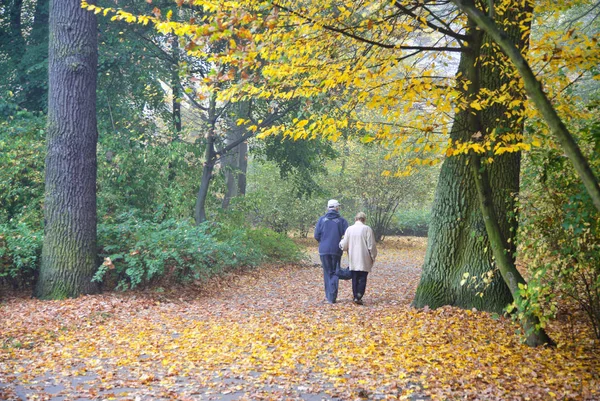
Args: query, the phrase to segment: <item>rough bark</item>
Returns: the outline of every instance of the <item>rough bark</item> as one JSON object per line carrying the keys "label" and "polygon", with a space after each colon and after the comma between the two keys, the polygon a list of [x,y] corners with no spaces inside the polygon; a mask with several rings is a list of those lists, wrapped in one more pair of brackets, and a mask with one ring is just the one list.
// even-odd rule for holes
{"label": "rough bark", "polygon": [[49,89],[45,191],[45,233],[39,279],[34,294],[41,299],[59,299],[98,292],[98,286],[91,279],[97,266],[96,231],[96,174],[97,168],[96,153],[97,133],[96,110],[97,40],[97,25],[95,15],[82,9],[78,0],[53,0],[50,4]]}
{"label": "rough bark", "polygon": [[[412,305],[420,307],[427,305],[432,308],[447,305],[497,312],[501,312],[513,300],[510,290],[497,273],[481,298],[469,285],[460,285],[463,274],[468,272],[472,276],[480,276],[493,269],[492,260],[492,251],[478,200],[475,183],[465,156],[453,156],[445,160],[441,170],[433,206],[427,251],[420,283]],[[514,153],[496,157],[489,170],[489,179],[493,188],[492,201],[498,217],[500,230],[505,238],[511,238],[516,231],[516,220],[509,217],[513,209],[514,196],[519,188],[520,154]],[[477,31],[471,22],[469,52],[462,53],[458,71],[470,82],[466,95],[473,95],[481,86],[492,90],[499,87],[508,80],[493,63],[485,65],[476,62],[479,57],[493,58],[492,48],[488,46],[492,39]],[[496,104],[482,113],[479,120],[472,120],[470,110],[457,113],[451,132],[451,140],[470,141],[474,133],[481,132],[485,133],[495,129],[523,129],[513,121],[508,121],[503,117],[504,107]],[[527,38],[522,36],[518,29],[519,24],[509,32],[518,44],[525,45]],[[515,15],[506,18],[518,18],[519,10],[515,10]],[[509,252],[512,259],[514,249]],[[458,87],[463,87],[460,81]]]}

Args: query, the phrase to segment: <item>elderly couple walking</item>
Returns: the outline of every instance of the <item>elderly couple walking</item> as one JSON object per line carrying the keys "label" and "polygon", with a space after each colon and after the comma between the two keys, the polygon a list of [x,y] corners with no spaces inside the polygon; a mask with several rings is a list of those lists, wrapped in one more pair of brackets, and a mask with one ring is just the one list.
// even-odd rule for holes
{"label": "elderly couple walking", "polygon": [[377,252],[373,230],[369,226],[365,225],[366,217],[364,213],[360,212],[356,215],[354,225],[349,227],[347,222],[339,213],[340,204],[337,200],[333,199],[328,201],[326,214],[320,217],[315,228],[314,237],[319,243],[319,253],[323,269],[325,291],[327,302],[334,304],[337,299],[339,278],[336,274],[336,269],[339,265],[344,251],[348,251],[349,263],[352,279],[353,300],[355,304],[363,305],[362,299],[365,293],[368,273],[370,272],[376,257]]}

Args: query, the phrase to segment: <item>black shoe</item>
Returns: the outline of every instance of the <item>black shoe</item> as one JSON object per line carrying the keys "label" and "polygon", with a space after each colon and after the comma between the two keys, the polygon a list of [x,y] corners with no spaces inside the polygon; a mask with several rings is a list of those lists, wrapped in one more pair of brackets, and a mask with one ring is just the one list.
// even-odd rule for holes
{"label": "black shoe", "polygon": [[358,298],[354,298],[353,302],[358,305],[363,305],[363,301],[362,300]]}

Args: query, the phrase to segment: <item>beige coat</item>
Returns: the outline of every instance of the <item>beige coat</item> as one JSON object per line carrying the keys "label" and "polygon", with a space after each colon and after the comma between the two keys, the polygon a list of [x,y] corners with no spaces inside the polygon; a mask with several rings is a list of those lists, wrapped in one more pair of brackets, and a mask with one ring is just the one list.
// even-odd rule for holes
{"label": "beige coat", "polygon": [[373,230],[359,220],[347,229],[344,236],[339,244],[341,249],[348,252],[349,258],[349,264],[350,270],[370,272],[377,255],[377,250]]}

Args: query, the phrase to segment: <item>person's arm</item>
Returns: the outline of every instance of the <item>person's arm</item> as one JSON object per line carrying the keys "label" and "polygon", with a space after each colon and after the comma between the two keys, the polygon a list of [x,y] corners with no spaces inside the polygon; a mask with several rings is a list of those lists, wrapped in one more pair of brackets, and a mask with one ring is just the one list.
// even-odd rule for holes
{"label": "person's arm", "polygon": [[340,249],[343,251],[347,251],[348,249],[348,239],[347,230],[346,230],[344,235],[341,240],[339,244]]}
{"label": "person's arm", "polygon": [[371,258],[374,263],[375,260],[377,255],[377,251],[376,242],[374,238],[374,233],[372,229],[373,228],[368,227],[367,234],[367,245]]}
{"label": "person's arm", "polygon": [[316,242],[320,242],[321,236],[321,224],[322,220],[320,217],[319,219],[316,226],[315,225],[314,238],[318,241]]}

